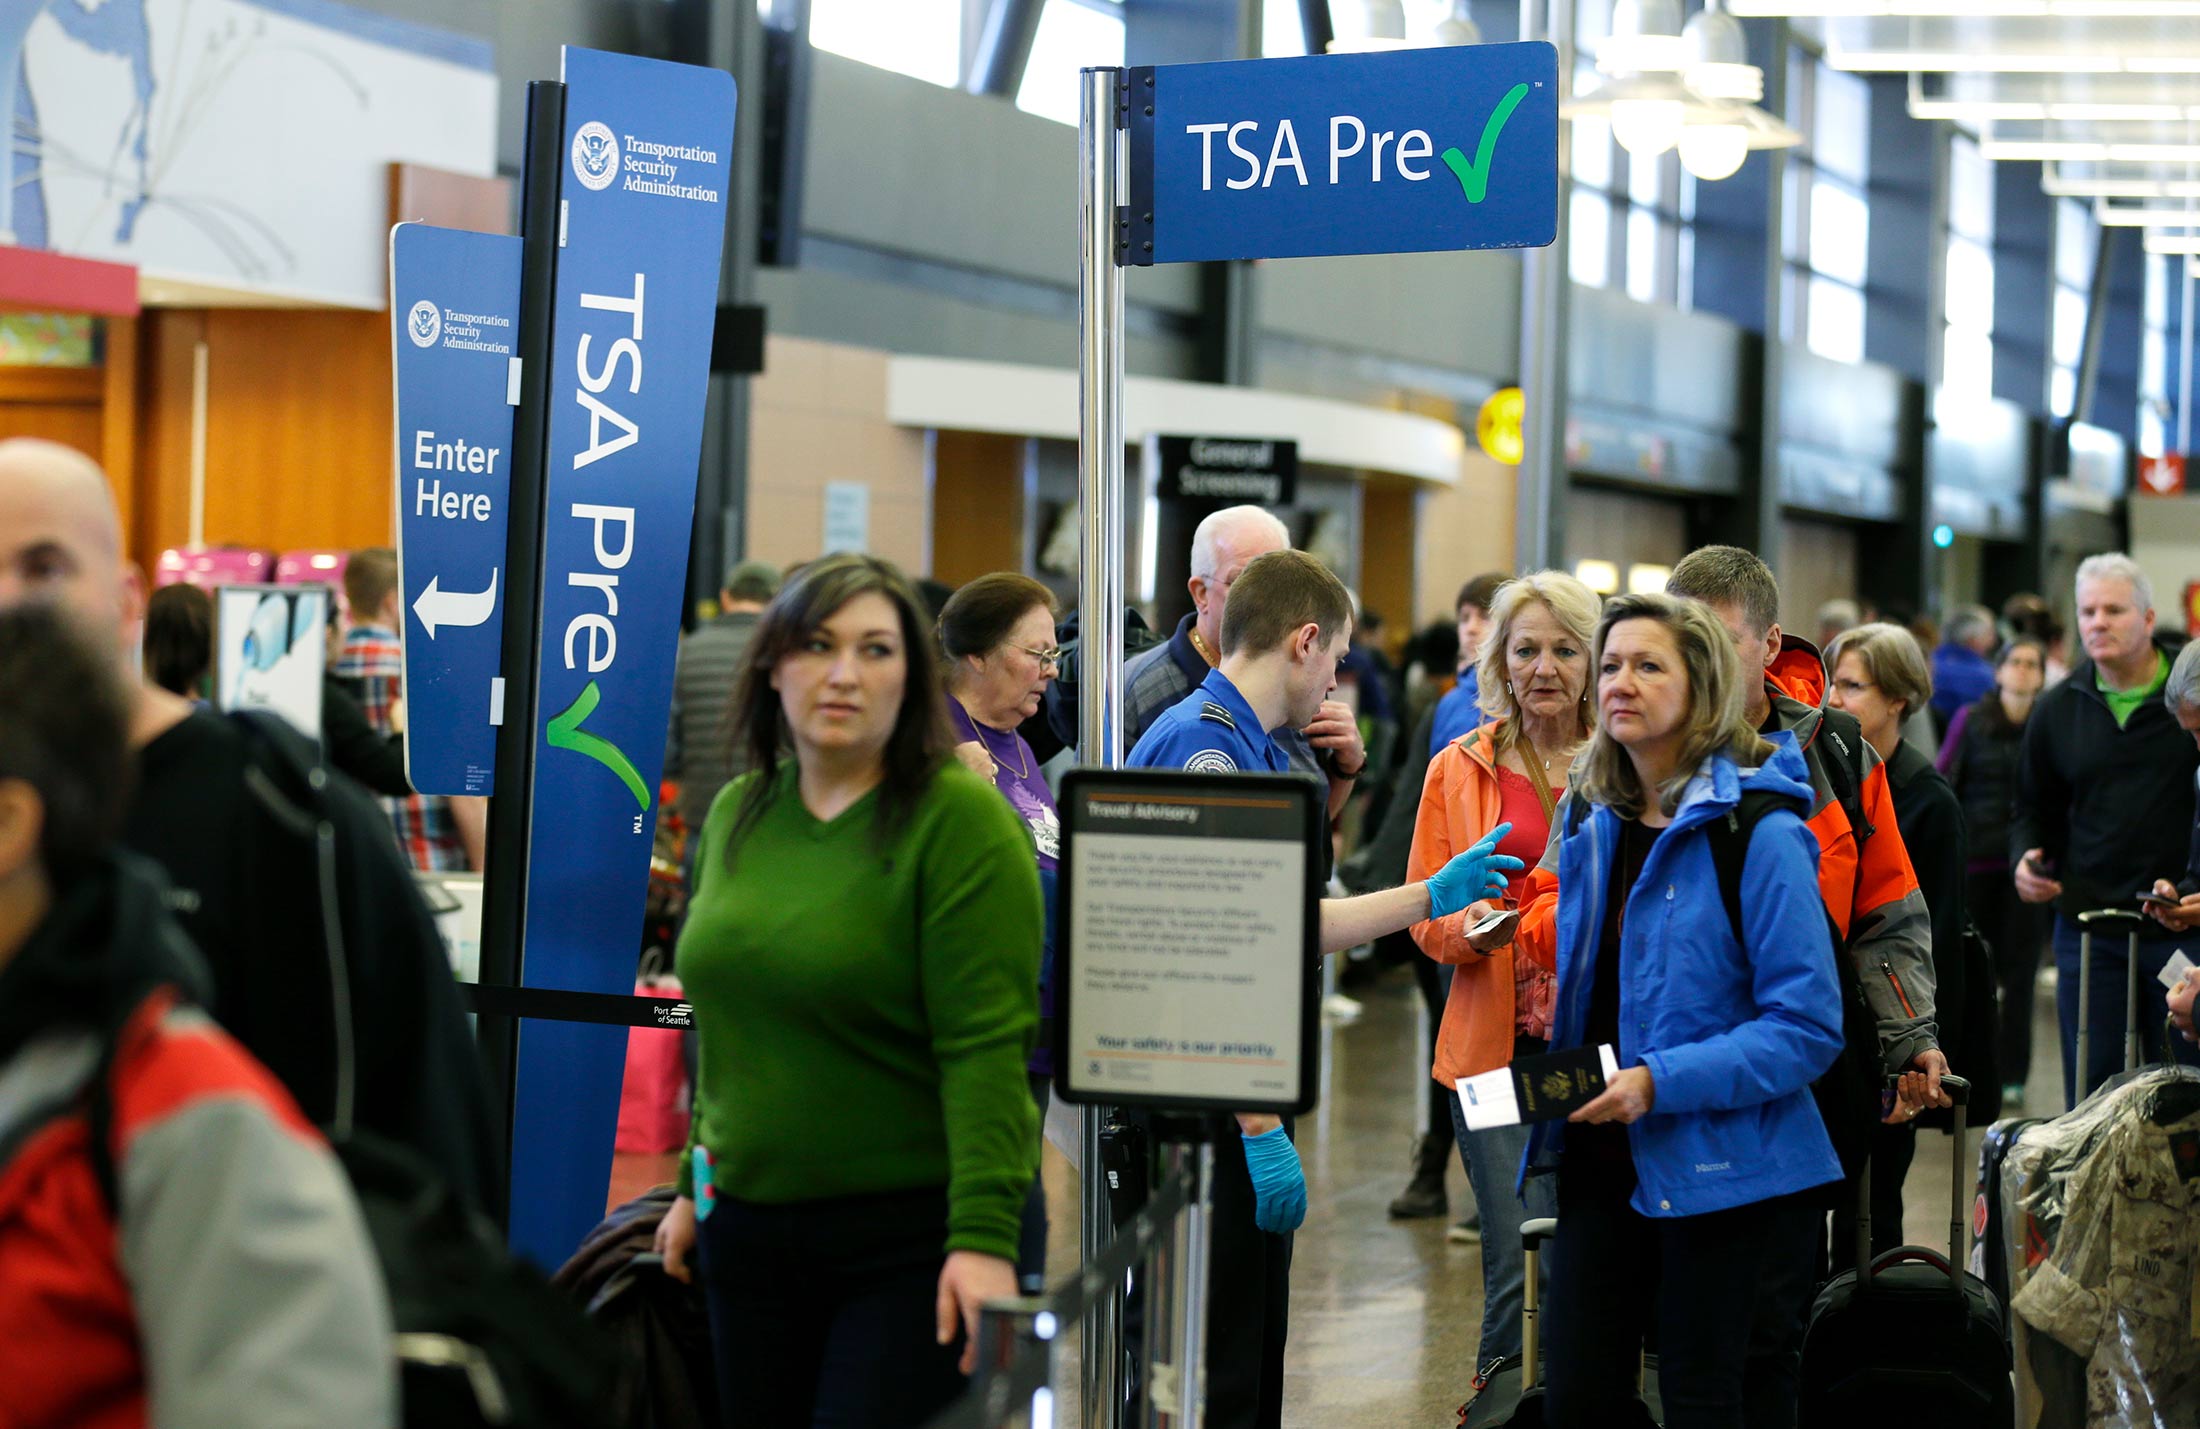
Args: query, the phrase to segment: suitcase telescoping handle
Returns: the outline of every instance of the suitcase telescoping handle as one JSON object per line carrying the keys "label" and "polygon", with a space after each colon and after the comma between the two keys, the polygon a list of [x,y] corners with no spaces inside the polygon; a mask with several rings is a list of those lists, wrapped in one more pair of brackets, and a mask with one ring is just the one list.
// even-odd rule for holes
{"label": "suitcase telescoping handle", "polygon": [[2125,1057],[2124,1069],[2129,1072],[2139,1066],[2141,1041],[2138,1016],[2139,971],[2138,940],[2145,920],[2138,911],[2107,907],[2078,914],[2081,933],[2076,1048],[2077,1073],[2073,1081],[2078,1099],[2082,1101],[2093,1089],[2089,1082],[2090,1017],[2092,937],[2096,928],[2109,929],[2122,925],[2127,931],[2127,965]]}
{"label": "suitcase telescoping handle", "polygon": [[1522,1389],[1527,1390],[1536,1387],[1539,1363],[1539,1260],[1541,1245],[1555,1234],[1558,1224],[1556,1218],[1540,1217],[1522,1222],[1521,1235],[1525,1266],[1525,1280],[1523,1291]]}
{"label": "suitcase telescoping handle", "polygon": [[[1955,1164],[1953,1168],[1949,1230],[1950,1255],[1946,1265],[1952,1286],[1962,1292],[1962,1266],[1968,1261],[1968,1195],[1964,1176],[1969,1080],[1951,1073],[1942,1075],[1941,1088],[1953,1101],[1952,1145]],[[1904,1260],[1925,1259],[1936,1264],[1939,1257],[1905,1247],[1874,1260],[1871,1253],[1871,1165],[1868,1159],[1859,1180],[1856,1244],[1859,1289],[1867,1287],[1876,1271]],[[1890,1087],[1899,1079],[1889,1077]]]}

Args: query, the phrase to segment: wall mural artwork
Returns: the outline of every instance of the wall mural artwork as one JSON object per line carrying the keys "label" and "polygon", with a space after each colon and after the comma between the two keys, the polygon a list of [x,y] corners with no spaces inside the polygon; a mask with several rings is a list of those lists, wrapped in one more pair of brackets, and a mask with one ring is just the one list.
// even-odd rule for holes
{"label": "wall mural artwork", "polygon": [[0,242],[134,264],[149,275],[353,306],[380,307],[385,287],[386,165],[396,160],[480,175],[494,174],[497,87],[488,43],[321,0],[0,0],[0,113],[11,117],[8,163],[0,168]]}

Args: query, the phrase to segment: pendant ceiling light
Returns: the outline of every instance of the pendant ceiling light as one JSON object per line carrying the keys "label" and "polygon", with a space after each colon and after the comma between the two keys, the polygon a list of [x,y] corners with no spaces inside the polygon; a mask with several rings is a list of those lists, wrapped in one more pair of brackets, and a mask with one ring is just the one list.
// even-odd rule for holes
{"label": "pendant ceiling light", "polygon": [[1794,146],[1802,137],[1762,108],[1763,74],[1746,60],[1746,42],[1739,23],[1713,0],[1682,25],[1679,0],[1615,0],[1611,35],[1597,46],[1598,87],[1562,109],[1563,118],[1606,118],[1619,145],[1633,154],[1654,157],[1678,146],[1683,166],[1700,180],[1717,180],[1737,172],[1749,151]]}

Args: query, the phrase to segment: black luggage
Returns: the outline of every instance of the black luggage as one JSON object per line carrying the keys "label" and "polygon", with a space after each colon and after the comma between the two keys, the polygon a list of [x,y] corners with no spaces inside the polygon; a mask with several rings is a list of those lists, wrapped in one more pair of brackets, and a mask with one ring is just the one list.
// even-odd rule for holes
{"label": "black luggage", "polygon": [[[1558,1222],[1550,1217],[1525,1221],[1520,1229],[1526,1263],[1523,1299],[1523,1354],[1503,1358],[1477,1376],[1477,1394],[1458,1410],[1458,1429],[1541,1429],[1545,1425],[1539,1339],[1539,1257],[1541,1244],[1555,1234]],[[1614,1425],[1610,1429],[1657,1429],[1661,1422],[1654,1357],[1644,1356],[1636,1416]]]}
{"label": "black luggage", "polygon": [[1955,1100],[1953,1144],[1956,1163],[1951,1201],[1950,1254],[1907,1245],[1871,1259],[1869,1252],[1870,1168],[1859,1187],[1858,1267],[1837,1276],[1821,1291],[1810,1311],[1800,1370],[1801,1429],[1849,1429],[1878,1421],[1930,1425],[1938,1429],[2005,1429],[2015,1421],[2006,1305],[1984,1282],[1962,1269],[1968,1240],[1963,1165],[1969,1085],[1952,1075],[1941,1083]]}
{"label": "black luggage", "polygon": [[1995,1121],[1989,1128],[1980,1148],[1972,1214],[1973,1245],[1968,1268],[2006,1305],[2010,1293],[2009,1272],[2012,1233],[2021,1233],[2021,1227],[2011,1227],[2004,1210],[2003,1171],[2005,1160],[2027,1130],[2043,1123],[2040,1118],[2016,1117]]}

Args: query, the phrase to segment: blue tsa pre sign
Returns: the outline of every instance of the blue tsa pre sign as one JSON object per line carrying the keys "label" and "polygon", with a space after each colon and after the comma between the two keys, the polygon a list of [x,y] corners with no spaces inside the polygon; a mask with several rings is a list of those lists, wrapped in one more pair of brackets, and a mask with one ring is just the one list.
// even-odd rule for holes
{"label": "blue tsa pre sign", "polygon": [[[569,47],[564,52],[566,124],[560,180],[563,240],[557,260],[549,383],[539,695],[522,981],[529,987],[631,994],[651,856],[686,575],[723,246],[737,92],[726,72]],[[547,1265],[558,1265],[602,1214],[626,1042],[625,1028],[530,1020],[520,1031],[512,1241]]]}
{"label": "blue tsa pre sign", "polygon": [[393,228],[390,248],[396,428],[396,488],[403,617],[404,679],[410,737],[404,743],[408,779],[420,793],[484,796],[493,792],[495,727],[502,719],[500,585],[506,550],[522,244],[518,237],[463,232],[410,223]]}
{"label": "blue tsa pre sign", "polygon": [[1257,258],[1545,246],[1556,238],[1558,109],[1555,48],[1545,41],[1136,68],[1127,71],[1131,174],[1123,261],[1136,264]]}

